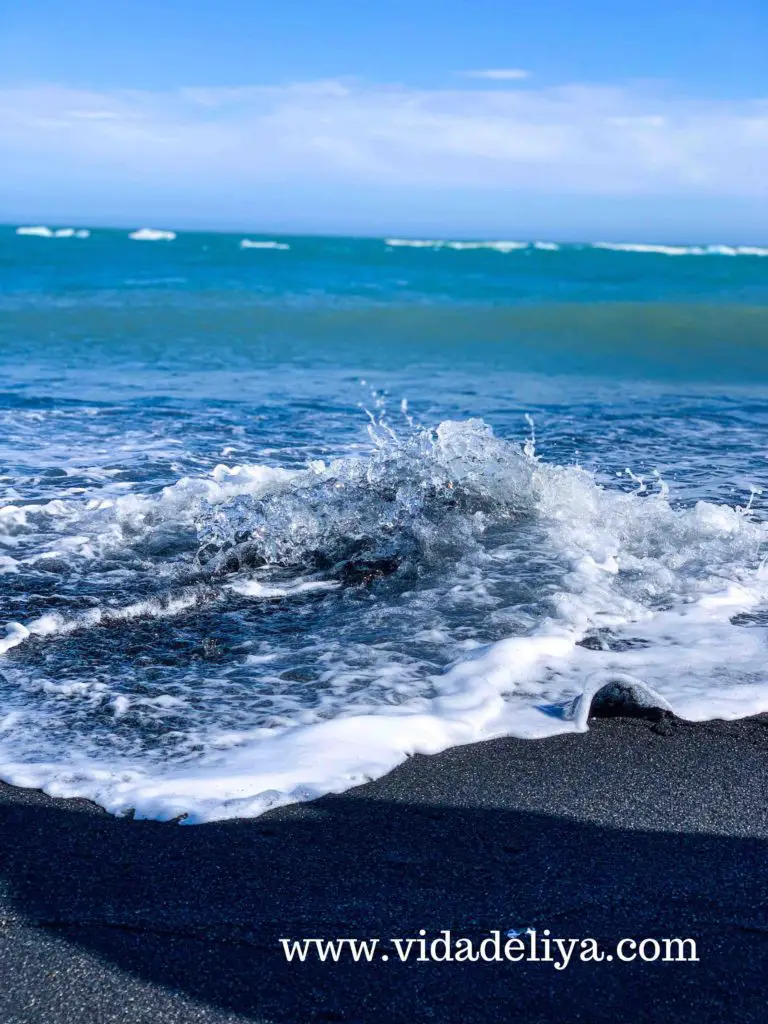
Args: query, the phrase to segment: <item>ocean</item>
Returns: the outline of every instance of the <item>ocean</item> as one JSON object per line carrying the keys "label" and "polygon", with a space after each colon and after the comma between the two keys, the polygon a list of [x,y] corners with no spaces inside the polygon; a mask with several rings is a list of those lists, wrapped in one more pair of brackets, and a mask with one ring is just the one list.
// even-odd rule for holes
{"label": "ocean", "polygon": [[114,813],[198,822],[253,814],[377,778],[409,756],[500,735],[538,737],[584,729],[595,695],[625,695],[696,721],[768,712],[768,461],[768,247],[326,238],[35,227],[0,227],[0,779],[57,795],[87,797]]}

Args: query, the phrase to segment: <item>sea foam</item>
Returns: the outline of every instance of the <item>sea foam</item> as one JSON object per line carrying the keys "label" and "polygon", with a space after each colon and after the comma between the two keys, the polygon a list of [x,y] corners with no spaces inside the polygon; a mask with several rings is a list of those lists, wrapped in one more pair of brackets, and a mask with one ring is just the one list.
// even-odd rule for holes
{"label": "sea foam", "polygon": [[[730,718],[768,709],[762,618],[768,597],[768,527],[749,510],[705,501],[677,508],[662,482],[630,491],[605,488],[585,469],[542,461],[532,446],[503,441],[483,421],[443,422],[435,430],[413,427],[402,435],[373,418],[370,451],[296,468],[222,464],[205,476],[184,478],[158,492],[4,507],[2,517],[19,568],[35,567],[42,553],[88,575],[95,592],[113,587],[74,616],[54,609],[5,629],[0,715],[16,714],[15,727],[0,734],[0,775],[9,782],[43,788],[52,795],[90,797],[112,812],[197,822],[260,813],[270,807],[344,789],[387,771],[408,755],[507,734],[530,738],[586,729],[590,701],[606,687],[623,687],[687,719]],[[120,601],[125,588],[140,594]]]}
{"label": "sea foam", "polygon": [[[445,249],[459,251],[488,250],[507,253],[528,249],[531,243],[522,241],[492,241],[424,240],[389,238],[385,240],[385,245],[395,248],[399,247],[423,249]],[[538,247],[545,247],[545,243],[537,243]]]}
{"label": "sea foam", "polygon": [[142,228],[130,233],[128,237],[132,240],[145,241],[172,241],[177,237],[175,232],[166,230],[162,230],[147,228]]}
{"label": "sea foam", "polygon": [[592,244],[592,248],[621,252],[656,254],[671,256],[703,256],[710,255],[733,256],[768,256],[768,247],[746,246],[731,246],[719,244],[712,244],[700,246],[694,245],[671,245],[636,243],[620,243],[598,242]]}
{"label": "sea foam", "polygon": [[[676,245],[641,243],[607,242],[590,243],[590,248],[615,252],[677,256],[768,256],[768,247],[744,245],[732,246],[721,244],[695,245]],[[533,249],[541,251],[559,251],[565,247],[559,243],[544,241],[462,241],[438,239],[416,239],[386,238],[383,243],[390,248],[405,248],[464,251],[487,250],[509,253]],[[568,245],[567,249],[580,249],[580,245]]]}
{"label": "sea foam", "polygon": [[262,249],[285,250],[289,250],[291,245],[273,240],[253,240],[245,238],[240,241],[240,249]]}
{"label": "sea foam", "polygon": [[84,239],[90,237],[90,231],[86,229],[64,228],[54,229],[44,226],[35,226],[23,227],[25,226],[16,228],[16,234],[22,236],[28,236],[46,238],[73,238]]}

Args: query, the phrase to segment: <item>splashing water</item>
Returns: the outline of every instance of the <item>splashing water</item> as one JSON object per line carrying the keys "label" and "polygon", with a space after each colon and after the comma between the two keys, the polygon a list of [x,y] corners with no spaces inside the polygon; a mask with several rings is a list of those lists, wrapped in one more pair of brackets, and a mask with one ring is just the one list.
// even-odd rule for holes
{"label": "splashing water", "polygon": [[373,431],[374,450],[368,459],[339,459],[328,465],[319,461],[277,491],[262,496],[242,495],[224,505],[207,503],[198,525],[204,555],[216,554],[215,567],[239,568],[243,564],[313,567],[341,574],[367,563],[418,574],[447,559],[461,557],[494,527],[501,528],[531,513],[532,462],[515,447],[498,442],[484,424],[471,421],[465,424],[443,423],[434,431],[416,431],[402,442],[390,429]]}
{"label": "splashing water", "polygon": [[633,478],[634,491],[606,488],[586,469],[546,462],[536,454],[534,427],[524,445],[502,440],[482,420],[448,421],[426,430],[402,407],[404,431],[391,427],[380,397],[371,420],[369,450],[293,468],[239,464],[185,477],[154,493],[104,491],[31,505],[11,502],[0,511],[10,585],[30,614],[8,625],[0,650],[0,775],[11,782],[94,799],[110,810],[163,818],[184,814],[192,821],[260,813],[268,807],[344,788],[390,769],[407,754],[504,734],[535,736],[586,728],[585,704],[576,698],[616,681],[635,686],[687,717],[737,716],[768,708],[764,653],[766,526],[754,509],[704,502],[676,508],[663,481]]}

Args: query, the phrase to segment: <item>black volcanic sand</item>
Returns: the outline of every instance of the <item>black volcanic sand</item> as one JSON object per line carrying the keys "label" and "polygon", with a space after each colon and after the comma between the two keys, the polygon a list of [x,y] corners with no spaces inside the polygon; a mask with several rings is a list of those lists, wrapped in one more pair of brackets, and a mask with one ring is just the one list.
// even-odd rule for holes
{"label": "black volcanic sand", "polygon": [[[768,803],[767,792],[768,717],[694,725],[663,716],[655,720],[620,718],[592,720],[590,733],[536,741],[499,740],[411,759],[385,778],[343,794],[246,820],[197,827],[114,819],[87,802],[51,800],[37,792],[0,788],[0,1020],[5,1024],[267,1021],[274,1022],[467,1021],[768,1021]],[[698,943],[700,963],[576,963],[560,973],[547,963],[402,963],[398,961],[286,964],[277,941],[282,936],[416,936],[423,927],[431,938],[443,929],[478,940],[492,930],[531,925],[561,937],[595,937],[604,945],[625,937],[692,936]]]}

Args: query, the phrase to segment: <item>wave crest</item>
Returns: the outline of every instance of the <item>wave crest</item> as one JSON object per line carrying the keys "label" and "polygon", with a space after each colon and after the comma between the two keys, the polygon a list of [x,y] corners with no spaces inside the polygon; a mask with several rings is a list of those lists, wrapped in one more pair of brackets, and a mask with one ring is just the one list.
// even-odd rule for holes
{"label": "wave crest", "polygon": [[355,564],[377,566],[382,573],[407,568],[415,571],[420,563],[464,551],[485,531],[530,511],[535,458],[518,445],[496,439],[490,427],[478,419],[462,423],[445,421],[435,430],[420,430],[403,440],[381,428],[373,434],[377,442],[369,459],[350,458],[314,463],[307,472],[298,475],[282,490],[261,496],[242,494],[223,504],[206,503],[197,525],[201,544],[198,558],[216,571],[235,571],[248,565],[309,566],[346,573],[353,572]]}

